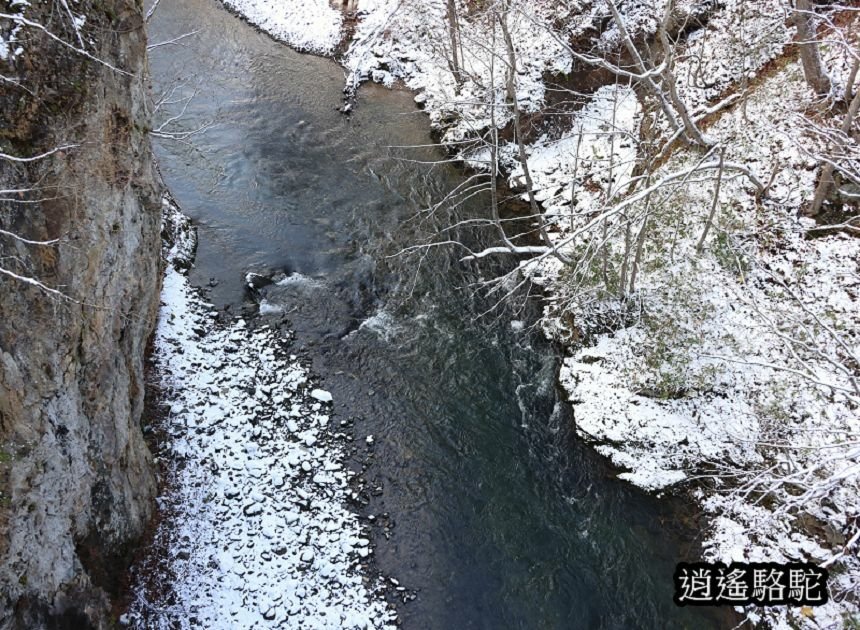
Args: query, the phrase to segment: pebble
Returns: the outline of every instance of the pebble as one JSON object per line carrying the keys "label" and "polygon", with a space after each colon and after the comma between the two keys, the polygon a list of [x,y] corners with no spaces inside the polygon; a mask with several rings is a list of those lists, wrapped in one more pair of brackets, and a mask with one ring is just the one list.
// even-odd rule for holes
{"label": "pebble", "polygon": [[240,493],[239,489],[231,486],[224,489],[223,493],[226,499],[230,499],[238,497]]}
{"label": "pebble", "polygon": [[259,515],[263,510],[263,506],[259,504],[255,503],[247,506],[243,509],[243,513],[247,516],[252,516]]}
{"label": "pebble", "polygon": [[333,399],[331,394],[327,391],[320,389],[314,389],[310,392],[311,397],[321,402],[332,402]]}

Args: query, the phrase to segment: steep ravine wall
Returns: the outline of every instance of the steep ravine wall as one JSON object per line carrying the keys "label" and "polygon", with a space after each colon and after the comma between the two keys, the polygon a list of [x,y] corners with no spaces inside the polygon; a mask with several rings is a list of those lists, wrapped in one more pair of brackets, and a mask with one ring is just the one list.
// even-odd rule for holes
{"label": "steep ravine wall", "polygon": [[[0,190],[34,188],[28,192],[0,195],[0,228],[31,240],[60,239],[57,245],[32,245],[0,232],[0,267],[62,291],[63,298],[0,273],[0,628],[111,628],[110,603],[133,546],[150,520],[156,488],[152,462],[140,429],[144,389],[144,350],[157,313],[160,284],[160,192],[150,155],[145,97],[146,40],[141,5],[133,0],[84,0],[70,5],[36,0],[24,9],[26,19],[42,24],[59,38],[80,47],[67,6],[85,19],[81,34],[87,52],[122,71],[117,71],[73,51],[30,26],[16,33],[21,53],[0,60],[0,73],[21,83],[0,82],[0,152],[20,157],[39,155],[61,145],[77,145],[39,160],[22,163],[0,158]],[[0,33],[8,37],[10,21],[0,20]]]}

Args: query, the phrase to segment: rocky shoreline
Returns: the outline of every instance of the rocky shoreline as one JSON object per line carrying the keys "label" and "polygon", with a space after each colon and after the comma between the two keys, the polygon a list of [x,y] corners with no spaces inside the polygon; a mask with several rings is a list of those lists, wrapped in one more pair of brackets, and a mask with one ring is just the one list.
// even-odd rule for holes
{"label": "rocky shoreline", "polygon": [[286,622],[305,628],[394,628],[398,616],[385,599],[385,588],[397,588],[396,581],[371,576],[372,546],[366,529],[348,505],[363,491],[355,473],[344,465],[349,442],[349,422],[336,419],[330,394],[317,386],[303,361],[291,352],[289,335],[267,325],[236,318],[229,321],[207,304],[182,272],[191,254],[177,243],[191,244],[190,227],[172,203],[165,203],[166,223],[179,227],[165,242],[168,260],[153,356],[166,412],[156,430],[164,437],[159,456],[168,479],[162,479],[163,494],[157,499],[160,519],[150,551],[133,569],[134,583],[131,606],[120,622],[132,628],[207,627],[230,620],[232,627],[274,627]]}

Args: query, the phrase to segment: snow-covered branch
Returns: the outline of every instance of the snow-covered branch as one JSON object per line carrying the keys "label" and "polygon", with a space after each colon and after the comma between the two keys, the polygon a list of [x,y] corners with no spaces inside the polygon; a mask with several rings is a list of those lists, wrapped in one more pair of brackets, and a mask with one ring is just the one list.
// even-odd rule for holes
{"label": "snow-covered branch", "polygon": [[53,40],[76,53],[81,55],[120,74],[127,76],[132,76],[132,73],[121,69],[93,55],[84,49],[68,42],[57,36],[40,24],[32,21],[19,15],[0,13],[0,18],[9,20],[26,27],[36,29],[42,32]]}

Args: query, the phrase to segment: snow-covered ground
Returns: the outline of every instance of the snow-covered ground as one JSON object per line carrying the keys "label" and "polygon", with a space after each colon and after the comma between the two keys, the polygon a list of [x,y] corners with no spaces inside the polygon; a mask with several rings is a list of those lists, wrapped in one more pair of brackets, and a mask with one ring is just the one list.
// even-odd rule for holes
{"label": "snow-covered ground", "polygon": [[[350,46],[342,62],[350,74],[348,80],[354,86],[369,79],[389,86],[399,80],[419,95],[415,99],[424,107],[433,125],[444,131],[442,143],[453,145],[490,126],[489,109],[486,104],[488,91],[492,89],[496,99],[501,99],[505,89],[499,69],[500,59],[504,59],[505,44],[501,30],[490,19],[459,20],[460,60],[462,84],[458,87],[443,50],[448,36],[445,2],[403,2],[399,0],[373,0],[359,3],[359,22]],[[508,22],[512,40],[518,52],[518,101],[523,112],[537,112],[543,103],[547,87],[543,79],[544,73],[563,74],[571,70],[572,58],[543,25],[555,18],[557,13],[536,2],[528,14],[511,11]],[[511,116],[501,108],[496,108],[497,124],[503,125]]]}
{"label": "snow-covered ground", "polygon": [[[169,263],[165,273],[161,308],[155,340],[155,363],[163,399],[170,409],[157,430],[165,436],[161,457],[167,461],[166,493],[158,499],[162,517],[154,538],[153,553],[135,568],[134,601],[122,621],[134,628],[251,628],[274,627],[361,629],[395,627],[396,614],[383,597],[381,586],[360,563],[373,553],[368,535],[348,506],[352,473],[344,468],[345,447],[349,439],[331,418],[332,396],[314,385],[310,373],[290,351],[282,333],[265,326],[253,327],[240,319],[228,324],[217,323],[213,309],[202,300],[183,273]],[[167,244],[168,255],[175,258],[183,243],[191,244],[187,231]]]}
{"label": "snow-covered ground", "polygon": [[323,54],[331,54],[342,38],[343,15],[340,10],[333,9],[328,0],[303,0],[299,2],[284,2],[280,0],[224,0],[225,5],[240,14],[253,24],[277,39],[301,51]]}

